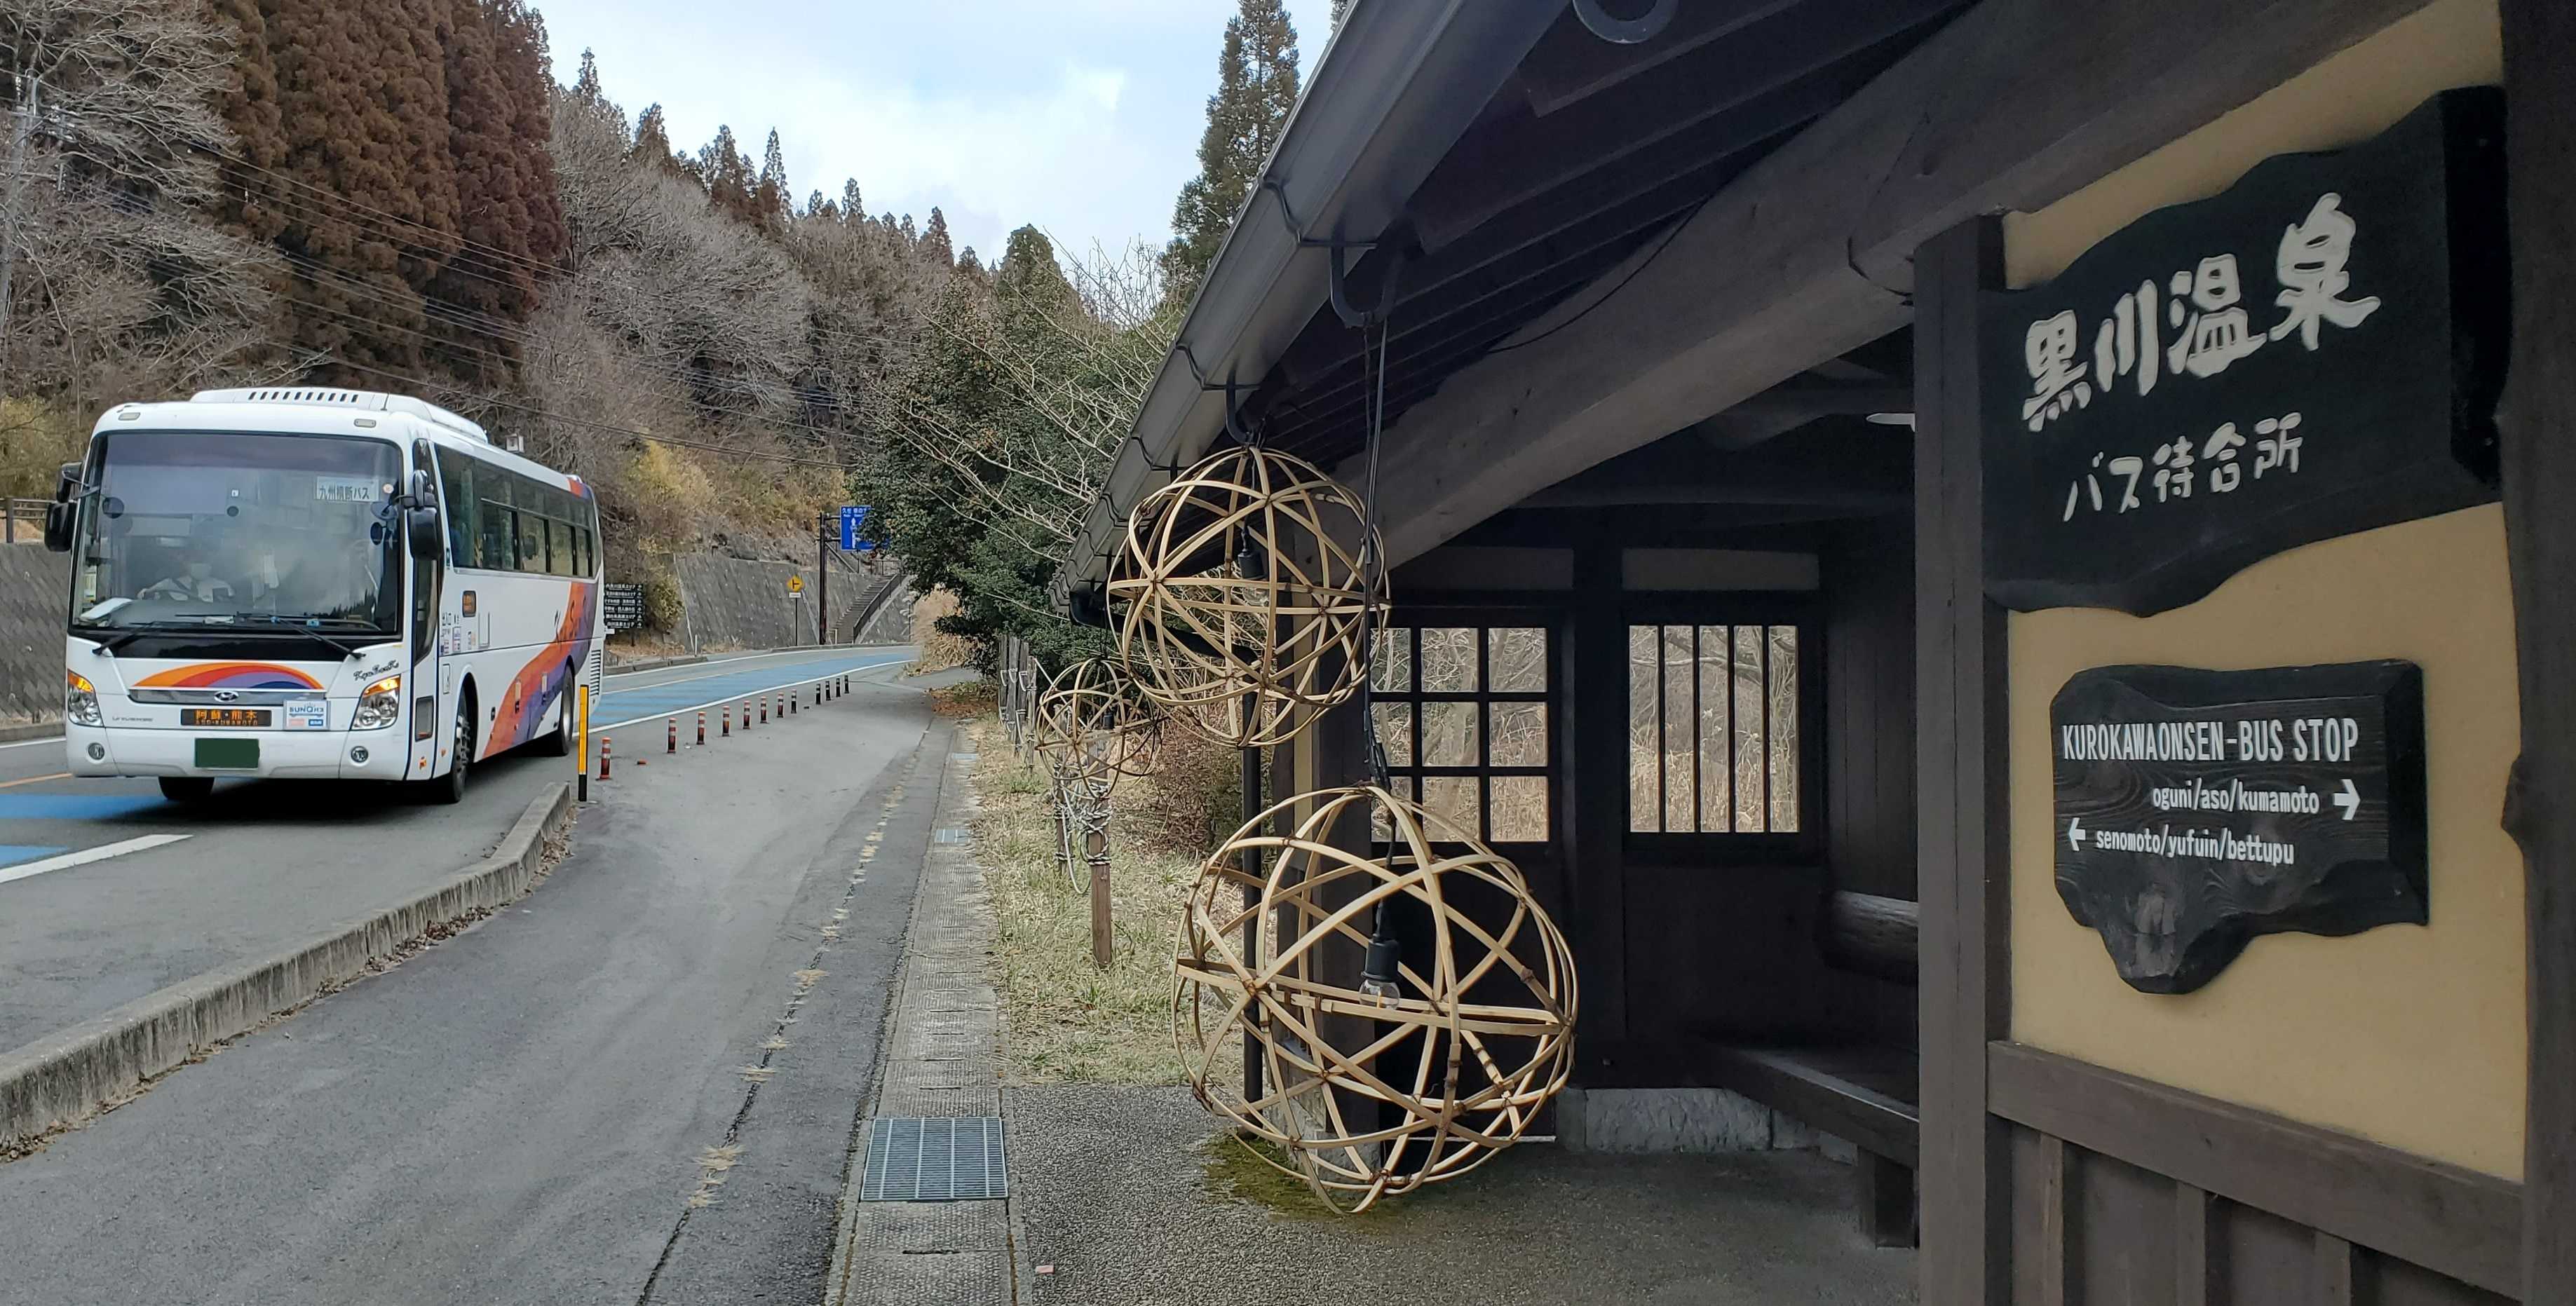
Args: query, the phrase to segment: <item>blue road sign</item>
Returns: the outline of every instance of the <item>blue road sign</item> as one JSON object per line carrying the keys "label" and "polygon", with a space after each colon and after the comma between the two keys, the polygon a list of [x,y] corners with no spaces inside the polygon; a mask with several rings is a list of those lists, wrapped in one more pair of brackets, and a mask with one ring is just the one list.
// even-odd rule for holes
{"label": "blue road sign", "polygon": [[852,551],[872,551],[876,545],[861,540],[860,533],[870,509],[866,506],[842,506],[839,519],[842,549]]}

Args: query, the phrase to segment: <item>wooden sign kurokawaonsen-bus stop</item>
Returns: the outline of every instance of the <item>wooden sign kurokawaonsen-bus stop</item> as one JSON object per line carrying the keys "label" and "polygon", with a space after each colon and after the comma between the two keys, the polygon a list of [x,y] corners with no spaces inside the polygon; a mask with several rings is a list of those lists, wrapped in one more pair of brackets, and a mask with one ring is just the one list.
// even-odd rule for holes
{"label": "wooden sign kurokawaonsen-bus stop", "polygon": [[[1391,594],[1365,698],[1329,707],[1264,758],[1276,799],[1376,781],[1507,858],[1564,935],[1583,994],[1566,1090],[1526,1132],[1574,1148],[1681,1151],[1837,1139],[1861,1228],[1912,1253],[1924,1303],[2576,1301],[2576,515],[2576,9],[2542,0],[2338,0],[2256,7],[2206,0],[1829,0],[1623,9],[1501,0],[1487,6],[1354,5],[1272,152],[1057,579],[1066,611],[1096,618],[1123,511],[1238,433],[1372,494]],[[1310,1031],[1346,1060],[1372,1045],[1376,1024],[1336,1013]],[[1315,956],[1314,983],[1356,986],[1366,948]]]}

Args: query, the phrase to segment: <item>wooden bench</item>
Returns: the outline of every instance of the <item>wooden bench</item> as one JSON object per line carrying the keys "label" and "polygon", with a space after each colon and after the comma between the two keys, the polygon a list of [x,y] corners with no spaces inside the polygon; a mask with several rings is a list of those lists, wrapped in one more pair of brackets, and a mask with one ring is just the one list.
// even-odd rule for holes
{"label": "wooden bench", "polygon": [[[1862,1231],[1878,1246],[1914,1246],[1919,1226],[1914,1178],[1919,1148],[1919,1054],[1914,1048],[1872,1043],[1721,1045],[1711,1052],[1717,1084],[1852,1143],[1857,1151],[1856,1206]],[[1915,903],[1837,891],[1826,909],[1822,941],[1827,958],[1840,968],[1908,984],[1915,982]]]}

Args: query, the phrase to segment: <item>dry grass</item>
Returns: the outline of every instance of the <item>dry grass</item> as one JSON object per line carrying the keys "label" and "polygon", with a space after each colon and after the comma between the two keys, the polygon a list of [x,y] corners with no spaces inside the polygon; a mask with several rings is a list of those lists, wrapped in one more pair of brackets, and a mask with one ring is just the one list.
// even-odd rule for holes
{"label": "dry grass", "polygon": [[[1110,827],[1114,962],[1105,973],[1092,965],[1088,897],[1056,866],[1053,817],[1042,772],[1026,767],[989,716],[971,727],[978,753],[975,774],[981,806],[974,823],[976,850],[998,921],[997,980],[1004,1011],[1008,1073],[1014,1082],[1178,1083],[1182,1079],[1171,1028],[1172,962],[1183,899],[1197,872],[1197,856],[1142,850],[1122,817]],[[1152,779],[1123,783],[1117,801],[1122,812],[1146,800]]]}
{"label": "dry grass", "polygon": [[919,651],[916,661],[906,670],[910,674],[921,674],[969,664],[973,661],[974,648],[968,640],[937,630],[936,621],[958,611],[960,605],[956,595],[943,589],[935,589],[915,600],[913,622],[914,642]]}
{"label": "dry grass", "polygon": [[927,691],[932,701],[934,712],[943,717],[955,719],[967,719],[990,714],[997,710],[999,702],[999,688],[996,681],[980,679],[934,688]]}

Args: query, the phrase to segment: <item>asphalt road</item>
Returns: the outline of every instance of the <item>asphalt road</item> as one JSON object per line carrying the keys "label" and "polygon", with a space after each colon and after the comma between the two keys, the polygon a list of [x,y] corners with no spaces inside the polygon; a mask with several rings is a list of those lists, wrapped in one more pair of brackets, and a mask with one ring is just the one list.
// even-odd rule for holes
{"label": "asphalt road", "polygon": [[[621,764],[579,817],[574,852],[532,895],[488,921],[163,1080],[137,1099],[0,1170],[0,1303],[581,1302],[813,1301],[823,1273],[845,1148],[868,1079],[950,737],[918,690],[874,676],[836,703],[673,757],[649,751]],[[421,837],[403,812],[354,819],[379,840]],[[281,861],[240,865],[238,876],[276,874]]]}
{"label": "asphalt road", "polygon": [[[204,806],[166,803],[151,780],[78,780],[66,777],[59,738],[0,746],[0,1049],[14,1048],[195,975],[269,956],[342,922],[384,909],[449,877],[493,848],[545,785],[571,774],[572,759],[509,754],[477,767],[464,803],[430,807],[392,787],[309,781],[226,781]],[[910,658],[911,649],[878,648],[768,654],[611,677],[592,720],[632,755],[663,746],[662,716],[717,699],[728,703],[839,671],[875,668],[884,676]],[[28,874],[79,855],[105,852],[101,859]]]}

